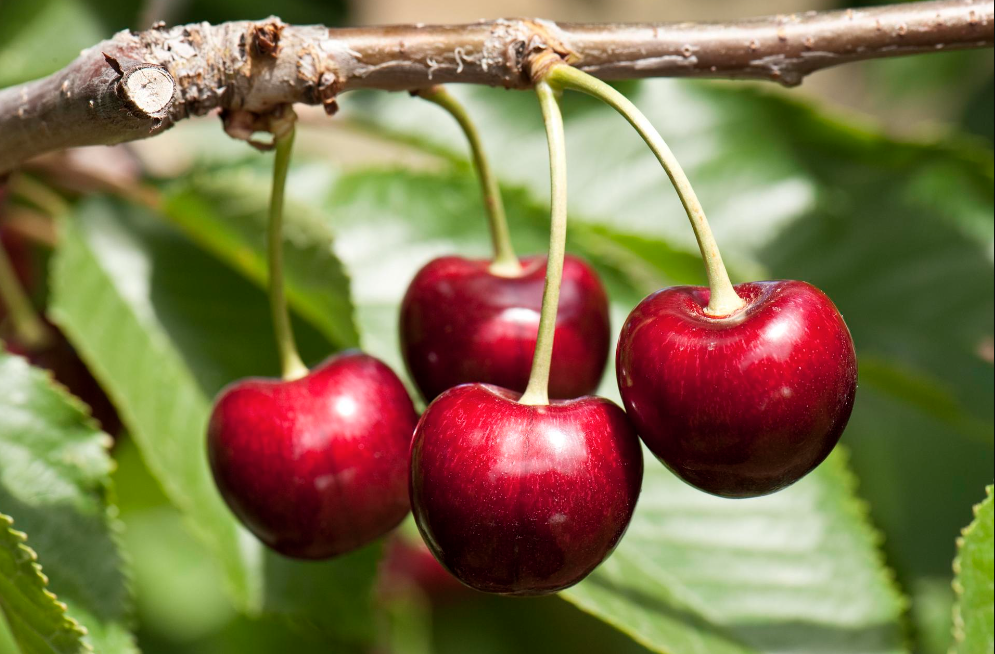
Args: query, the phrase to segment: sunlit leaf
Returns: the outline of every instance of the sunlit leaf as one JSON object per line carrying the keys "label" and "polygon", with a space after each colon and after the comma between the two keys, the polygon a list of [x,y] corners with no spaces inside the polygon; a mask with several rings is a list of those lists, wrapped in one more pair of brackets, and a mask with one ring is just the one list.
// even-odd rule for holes
{"label": "sunlit leaf", "polygon": [[26,654],[37,652],[75,652],[90,648],[111,654],[129,654],[136,651],[129,629],[131,604],[124,563],[117,542],[118,523],[112,497],[110,474],[113,464],[108,454],[110,438],[96,427],[82,403],[53,382],[48,373],[29,365],[25,359],[0,351],[0,551],[0,603],[15,639]]}

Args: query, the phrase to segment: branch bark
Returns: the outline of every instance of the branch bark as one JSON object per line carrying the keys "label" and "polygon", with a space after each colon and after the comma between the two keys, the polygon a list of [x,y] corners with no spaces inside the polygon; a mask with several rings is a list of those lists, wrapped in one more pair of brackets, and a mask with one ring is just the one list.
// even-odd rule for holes
{"label": "branch bark", "polygon": [[538,53],[551,50],[581,69],[605,80],[669,76],[768,79],[789,86],[799,84],[808,73],[835,65],[874,58],[958,49],[991,47],[995,41],[995,3],[991,0],[941,0],[844,11],[769,17],[730,23],[700,24],[561,24],[535,19],[504,19],[467,25],[443,26],[415,25],[342,29],[285,25],[276,17],[257,22],[204,23],[166,28],[161,25],[140,33],[123,32],[82,52],[74,62],[47,78],[0,91],[0,175],[26,159],[51,150],[84,145],[111,144],[150,136],[189,116],[220,108],[237,117],[229,122],[234,132],[246,127],[245,116],[264,115],[285,103],[323,104],[332,113],[338,94],[353,89],[411,90],[443,83],[468,83],[515,88],[531,87],[529,64]]}

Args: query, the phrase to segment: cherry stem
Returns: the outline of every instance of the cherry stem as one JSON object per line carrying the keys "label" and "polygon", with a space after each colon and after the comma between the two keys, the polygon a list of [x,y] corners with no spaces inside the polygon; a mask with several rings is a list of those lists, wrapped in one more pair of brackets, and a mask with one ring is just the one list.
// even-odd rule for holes
{"label": "cherry stem", "polygon": [[742,308],[746,303],[737,294],[730,280],[703,209],[679,163],[662,137],[641,111],[622,94],[606,83],[584,72],[565,64],[550,66],[543,78],[556,88],[566,88],[584,92],[603,101],[618,111],[642,137],[662,165],[678,194],[690,221],[705,265],[710,292],[710,299],[704,313],[715,317],[727,316]]}
{"label": "cherry stem", "polygon": [[269,297],[275,336],[279,353],[282,375],[285,380],[300,379],[309,373],[298,353],[294,338],[284,290],[282,229],[285,186],[295,133],[294,127],[295,115],[289,105],[282,116],[286,119],[279,124],[284,128],[278,133],[274,132],[275,159],[269,211],[268,233]]}
{"label": "cherry stem", "polygon": [[547,136],[550,164],[551,214],[550,240],[537,340],[528,384],[519,402],[528,405],[549,405],[548,387],[555,328],[565,254],[567,219],[567,191],[565,134],[559,100],[559,92],[543,79],[536,83],[535,88],[540,103]]}
{"label": "cherry stem", "polygon": [[495,275],[512,277],[521,274],[522,267],[513,249],[504,208],[497,179],[487,160],[480,135],[464,106],[440,84],[427,89],[417,90],[417,95],[445,109],[460,125],[470,146],[473,162],[480,184],[487,213],[494,251],[494,256],[489,269]]}
{"label": "cherry stem", "polygon": [[27,351],[40,349],[49,343],[52,337],[51,331],[35,309],[28,295],[17,276],[16,271],[8,256],[5,248],[0,243],[0,305],[5,307],[10,318],[14,334]]}
{"label": "cherry stem", "polygon": [[34,205],[51,218],[56,220],[69,213],[69,205],[61,195],[44,184],[22,174],[12,178],[9,183],[11,193]]}

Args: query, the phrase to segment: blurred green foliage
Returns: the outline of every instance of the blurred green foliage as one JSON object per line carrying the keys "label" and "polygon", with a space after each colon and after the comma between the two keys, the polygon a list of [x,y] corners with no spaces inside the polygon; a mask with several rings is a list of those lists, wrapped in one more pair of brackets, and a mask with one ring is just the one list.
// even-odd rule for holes
{"label": "blurred green foliage", "polygon": [[[983,138],[991,144],[995,137],[992,118],[995,113],[995,62],[989,50],[943,52],[893,59],[864,62],[853,67],[851,76],[863,87],[867,95],[866,102],[886,116],[890,108],[904,107],[921,108],[928,105],[922,112],[925,118],[938,109],[944,120],[952,122],[965,131]],[[889,4],[878,0],[836,0],[840,9]],[[890,0],[894,2],[908,2],[916,0]]]}

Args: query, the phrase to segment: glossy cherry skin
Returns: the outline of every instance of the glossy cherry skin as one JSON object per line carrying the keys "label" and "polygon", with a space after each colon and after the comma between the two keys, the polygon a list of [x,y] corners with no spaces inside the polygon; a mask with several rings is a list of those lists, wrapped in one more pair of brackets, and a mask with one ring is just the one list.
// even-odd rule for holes
{"label": "glossy cherry skin", "polygon": [[624,412],[611,401],[594,396],[554,401],[545,407],[518,404],[519,393],[491,385],[469,384],[453,388],[440,395],[423,414],[412,443],[410,492],[414,517],[426,543],[441,564],[464,584],[481,591],[512,595],[537,595],[555,592],[579,582],[612,552],[629,524],[639,493],[643,473],[642,452],[637,437]]}
{"label": "glossy cherry skin", "polygon": [[[512,278],[496,275],[487,270],[490,262],[450,256],[433,260],[420,270],[410,285],[402,302],[400,321],[401,349],[411,376],[428,402],[450,387],[469,382],[490,383],[523,393],[527,384],[536,342],[546,266],[546,257],[522,257],[523,273]],[[607,296],[597,274],[581,259],[568,255],[565,259],[554,341],[549,388],[551,397],[565,399],[590,394],[598,387],[607,361],[611,339]]]}
{"label": "glossy cherry skin", "polygon": [[219,490],[233,512],[264,544],[287,556],[306,559],[323,559],[361,547],[395,527],[408,512],[407,475],[409,448],[417,416],[403,383],[385,364],[370,356],[356,352],[333,356],[299,380],[245,379],[226,387],[217,399],[209,424],[207,441],[209,460]]}
{"label": "glossy cherry skin", "polygon": [[623,327],[617,348],[616,369],[619,389],[628,414],[646,445],[669,469],[689,483],[706,492],[730,498],[754,497],[774,492],[795,482],[822,463],[837,443],[851,414],[857,385],[857,362],[850,333],[833,302],[817,288],[800,281],[774,281],[742,284],[734,287],[747,306],[726,318],[712,318],[703,312],[709,301],[709,289],[697,287],[673,287],[656,292],[642,301],[631,313]]}

